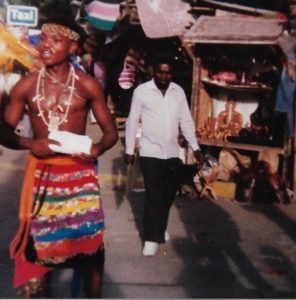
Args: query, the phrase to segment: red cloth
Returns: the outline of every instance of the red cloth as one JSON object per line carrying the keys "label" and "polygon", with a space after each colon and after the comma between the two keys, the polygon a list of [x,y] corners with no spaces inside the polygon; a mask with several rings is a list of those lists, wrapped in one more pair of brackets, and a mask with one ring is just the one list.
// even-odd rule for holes
{"label": "red cloth", "polygon": [[39,278],[43,277],[46,273],[52,270],[53,270],[53,268],[45,267],[34,264],[27,261],[21,257],[15,259],[15,265],[14,280],[13,284],[14,288],[16,288],[30,280],[34,278]]}

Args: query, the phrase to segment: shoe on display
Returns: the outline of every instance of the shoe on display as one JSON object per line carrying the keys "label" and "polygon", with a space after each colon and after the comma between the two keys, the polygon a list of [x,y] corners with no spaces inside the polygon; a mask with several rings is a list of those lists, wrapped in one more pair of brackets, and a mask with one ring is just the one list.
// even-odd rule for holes
{"label": "shoe on display", "polygon": [[142,252],[144,256],[154,256],[156,253],[158,249],[158,243],[149,241],[145,241],[144,245],[143,252]]}

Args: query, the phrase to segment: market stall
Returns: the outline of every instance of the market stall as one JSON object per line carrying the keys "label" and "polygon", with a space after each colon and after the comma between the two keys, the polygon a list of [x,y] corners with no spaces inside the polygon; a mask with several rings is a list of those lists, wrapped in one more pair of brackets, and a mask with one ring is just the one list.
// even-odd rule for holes
{"label": "market stall", "polygon": [[193,74],[191,104],[192,114],[194,118],[199,141],[203,148],[215,148],[219,154],[225,149],[240,154],[251,154],[251,163],[262,157],[263,153],[273,153],[274,160],[278,160],[275,171],[286,180],[291,180],[291,185],[295,188],[292,178],[290,169],[293,150],[291,137],[287,136],[285,128],[285,115],[275,110],[277,89],[280,81],[283,67],[284,55],[277,43],[279,37],[283,31],[282,25],[275,19],[267,19],[228,15],[219,17],[201,16],[183,36],[183,44],[193,56]]}

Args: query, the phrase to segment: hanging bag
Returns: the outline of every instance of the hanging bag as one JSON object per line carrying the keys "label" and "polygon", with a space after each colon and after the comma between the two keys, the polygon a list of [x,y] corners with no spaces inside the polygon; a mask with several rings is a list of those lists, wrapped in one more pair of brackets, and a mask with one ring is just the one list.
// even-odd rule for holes
{"label": "hanging bag", "polygon": [[126,62],[124,62],[124,66],[119,76],[118,81],[119,86],[123,89],[129,89],[133,87],[135,82],[135,78],[136,74],[135,75],[135,70],[128,66]]}

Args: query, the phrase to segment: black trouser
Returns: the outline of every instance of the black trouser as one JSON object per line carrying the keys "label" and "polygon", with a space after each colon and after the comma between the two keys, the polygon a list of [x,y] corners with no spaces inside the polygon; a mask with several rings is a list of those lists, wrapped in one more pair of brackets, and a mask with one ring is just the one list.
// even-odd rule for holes
{"label": "black trouser", "polygon": [[143,219],[144,235],[144,241],[153,241],[159,243],[164,243],[164,234],[167,227],[170,208],[174,201],[180,183],[179,176],[179,170],[180,160],[177,158],[169,159],[168,160],[148,157],[140,157],[140,164],[144,179],[145,189],[144,220]]}

